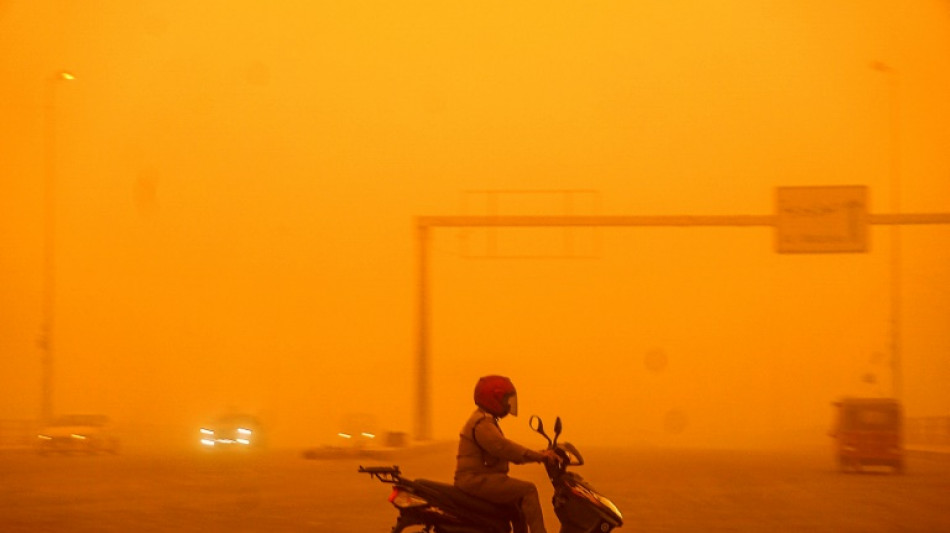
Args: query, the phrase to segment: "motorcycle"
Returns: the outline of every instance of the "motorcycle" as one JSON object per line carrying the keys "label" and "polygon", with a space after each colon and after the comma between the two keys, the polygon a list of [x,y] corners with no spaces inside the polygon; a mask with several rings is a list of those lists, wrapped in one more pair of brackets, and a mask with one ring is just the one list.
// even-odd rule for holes
{"label": "motorcycle", "polygon": [[[390,533],[401,533],[408,528],[418,526],[417,531],[424,533],[501,533],[524,532],[526,527],[516,506],[495,504],[466,494],[453,485],[424,479],[411,479],[404,477],[398,466],[360,466],[358,472],[368,474],[381,482],[394,485],[388,500],[400,512]],[[553,506],[561,525],[560,533],[606,533],[622,525],[622,514],[615,505],[569,468],[584,465],[584,459],[575,446],[567,442],[557,443],[563,427],[559,416],[555,421],[553,440],[546,434],[541,418],[535,415],[529,420],[529,426],[547,440],[549,450],[554,450],[561,459],[558,464],[545,463],[546,471],[554,489]]]}

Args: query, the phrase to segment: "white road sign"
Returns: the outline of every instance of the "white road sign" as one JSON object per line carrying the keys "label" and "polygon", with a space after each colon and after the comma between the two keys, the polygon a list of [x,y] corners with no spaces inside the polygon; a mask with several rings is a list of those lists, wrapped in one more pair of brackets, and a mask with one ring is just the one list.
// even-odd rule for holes
{"label": "white road sign", "polygon": [[777,187],[776,192],[777,205],[776,248],[777,253],[821,253],[864,252],[868,251],[867,186],[819,186],[815,187]]}

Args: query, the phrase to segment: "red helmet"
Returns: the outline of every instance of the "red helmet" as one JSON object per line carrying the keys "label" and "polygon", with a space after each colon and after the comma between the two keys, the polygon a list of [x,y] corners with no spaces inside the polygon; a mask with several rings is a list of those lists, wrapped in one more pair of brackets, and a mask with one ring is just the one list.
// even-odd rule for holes
{"label": "red helmet", "polygon": [[517,395],[515,387],[509,378],[495,375],[481,377],[475,388],[474,397],[475,404],[495,416],[500,417],[510,414],[517,416]]}

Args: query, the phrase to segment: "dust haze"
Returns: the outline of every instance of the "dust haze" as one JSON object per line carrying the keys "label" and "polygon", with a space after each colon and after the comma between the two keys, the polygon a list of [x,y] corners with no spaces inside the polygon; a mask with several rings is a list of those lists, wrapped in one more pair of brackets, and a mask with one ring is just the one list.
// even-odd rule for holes
{"label": "dust haze", "polygon": [[[841,2],[437,2],[5,1],[0,5],[0,419],[37,420],[44,410],[44,339],[52,345],[50,395],[53,413],[107,413],[134,441],[186,446],[206,419],[228,411],[254,413],[265,424],[276,447],[330,444],[354,419],[378,432],[413,432],[416,413],[419,273],[416,216],[443,215],[770,215],[778,186],[867,186],[869,213],[950,213],[950,4],[940,0]],[[950,226],[937,224],[901,227],[870,226],[866,253],[778,254],[772,227],[437,228],[427,246],[432,439],[452,440],[472,407],[472,387],[482,374],[508,374],[518,388],[522,416],[503,425],[517,439],[527,434],[527,413],[566,419],[574,441],[625,446],[755,447],[825,442],[833,401],[842,395],[901,395],[908,416],[947,416],[950,397]]]}

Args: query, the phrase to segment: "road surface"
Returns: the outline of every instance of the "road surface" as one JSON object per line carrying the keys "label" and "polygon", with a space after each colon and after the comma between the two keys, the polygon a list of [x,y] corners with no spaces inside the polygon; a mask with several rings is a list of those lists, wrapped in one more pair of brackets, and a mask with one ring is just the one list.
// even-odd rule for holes
{"label": "road surface", "polygon": [[[255,454],[228,454],[125,452],[115,456],[41,456],[25,451],[0,451],[0,531],[8,533],[46,531],[81,532],[135,531],[232,532],[252,531],[323,532],[389,532],[396,514],[387,500],[389,487],[356,472],[358,465],[399,465],[408,476],[449,481],[454,459],[452,445],[444,444],[365,456],[350,454],[306,460],[300,451],[273,451]],[[588,463],[577,471],[618,505],[625,517],[623,531],[674,532],[921,532],[950,531],[950,457],[938,454],[910,454],[906,473],[898,476],[885,471],[857,474],[838,473],[828,450],[773,451],[639,450],[598,448],[584,451]],[[552,533],[559,527],[549,503],[551,490],[539,465],[513,466],[513,475],[537,482],[547,508],[546,519]]]}

